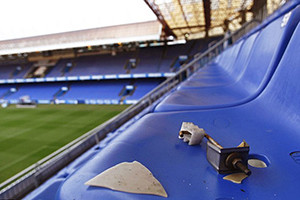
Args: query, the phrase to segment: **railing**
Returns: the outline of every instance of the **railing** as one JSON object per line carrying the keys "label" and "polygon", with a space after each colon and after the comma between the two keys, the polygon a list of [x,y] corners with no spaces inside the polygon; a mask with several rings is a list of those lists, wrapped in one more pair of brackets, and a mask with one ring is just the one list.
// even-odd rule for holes
{"label": "railing", "polygon": [[193,60],[187,64],[182,65],[180,70],[172,77],[170,77],[136,103],[125,110],[118,115],[109,120],[90,131],[63,147],[17,174],[4,182],[0,184],[0,199],[16,199],[21,198],[37,187],[86,151],[98,143],[109,133],[115,130],[135,116],[147,107],[167,93],[180,83],[193,74],[198,69],[202,67],[223,51],[226,42],[236,36],[248,26],[253,23],[253,21],[243,24],[241,29],[231,34],[215,44],[202,54],[196,54]]}

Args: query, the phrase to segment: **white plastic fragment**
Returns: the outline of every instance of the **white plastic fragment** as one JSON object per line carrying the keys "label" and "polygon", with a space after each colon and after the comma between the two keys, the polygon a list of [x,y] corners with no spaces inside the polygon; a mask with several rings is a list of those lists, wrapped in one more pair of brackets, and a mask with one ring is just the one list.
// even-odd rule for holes
{"label": "white plastic fragment", "polygon": [[145,166],[140,163],[136,161],[131,162],[124,162],[116,165],[108,169],[86,182],[85,185],[95,186],[108,188],[114,190],[132,193],[157,195],[159,196],[168,197],[167,193],[163,187],[160,183]]}
{"label": "white plastic fragment", "polygon": [[196,145],[200,144],[205,134],[205,133],[204,129],[200,128],[196,125],[190,122],[183,122],[181,128],[180,132],[179,133],[179,138],[182,139],[183,139],[183,141],[188,143],[190,145]]}
{"label": "white plastic fragment", "polygon": [[260,168],[264,168],[268,167],[266,163],[264,161],[257,159],[252,159],[254,158],[248,160],[248,164],[253,167]]}
{"label": "white plastic fragment", "polygon": [[291,10],[289,13],[285,14],[282,20],[281,27],[285,27],[289,20],[291,15]]}

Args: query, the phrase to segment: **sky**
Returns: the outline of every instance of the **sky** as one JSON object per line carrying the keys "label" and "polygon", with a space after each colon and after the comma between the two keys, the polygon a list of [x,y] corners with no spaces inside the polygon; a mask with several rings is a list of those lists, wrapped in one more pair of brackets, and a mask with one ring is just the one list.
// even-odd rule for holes
{"label": "sky", "polygon": [[131,23],[156,20],[156,16],[146,4],[143,0],[0,0],[0,40],[4,40],[56,33],[94,28]]}

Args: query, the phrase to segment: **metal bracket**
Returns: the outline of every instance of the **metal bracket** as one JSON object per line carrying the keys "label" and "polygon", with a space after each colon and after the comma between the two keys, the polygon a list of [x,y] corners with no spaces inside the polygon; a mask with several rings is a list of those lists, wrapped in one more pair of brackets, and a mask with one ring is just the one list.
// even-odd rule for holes
{"label": "metal bracket", "polygon": [[193,145],[200,144],[204,136],[208,140],[207,145],[207,159],[210,164],[221,174],[233,173],[238,172],[242,172],[249,176],[251,172],[248,168],[248,156],[250,148],[248,144],[244,140],[238,147],[228,148],[224,148],[210,136],[206,133],[205,133],[204,129],[200,128],[192,123],[188,122],[183,122],[181,129],[179,133],[179,138],[184,140],[184,142],[188,142],[190,146]]}

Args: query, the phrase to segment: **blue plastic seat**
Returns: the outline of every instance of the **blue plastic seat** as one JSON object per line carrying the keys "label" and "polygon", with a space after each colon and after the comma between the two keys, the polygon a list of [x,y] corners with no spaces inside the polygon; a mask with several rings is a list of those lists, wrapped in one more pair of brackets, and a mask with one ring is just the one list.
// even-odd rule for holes
{"label": "blue plastic seat", "polygon": [[239,105],[250,101],[257,97],[263,90],[270,79],[278,64],[293,32],[300,19],[300,8],[299,6],[292,11],[289,19],[286,25],[282,27],[284,16],[277,19],[261,30],[254,43],[246,66],[244,70],[237,81],[232,84],[228,85],[210,88],[204,87],[182,88],[174,92],[166,98],[156,107],[155,111],[158,112],[172,111],[187,110],[208,109],[229,107]]}
{"label": "blue plastic seat", "polygon": [[[279,66],[267,87],[258,98],[246,104],[235,107],[215,110],[170,112],[148,114],[111,141],[105,148],[74,173],[67,177],[55,194],[49,188],[49,195],[55,196],[57,200],[82,199],[104,199],[108,200],[127,199],[165,199],[161,197],[148,195],[125,193],[102,188],[83,185],[86,181],[107,169],[121,162],[137,160],[146,166],[162,184],[169,195],[168,199],[176,200],[195,199],[298,199],[300,194],[299,185],[300,173],[299,164],[290,156],[290,152],[299,151],[300,109],[299,99],[300,95],[300,88],[299,79],[300,69],[299,65],[300,59],[298,55],[300,51],[300,24],[294,34]],[[250,144],[252,157],[263,158],[269,167],[262,169],[250,167],[252,175],[244,180],[242,184],[235,184],[223,179],[224,175],[219,175],[206,160],[206,146],[204,142],[198,146],[190,146],[178,139],[178,132],[183,121],[193,122],[203,128],[224,147],[232,147],[238,145],[243,138]],[[31,199],[36,199],[31,195]]]}
{"label": "blue plastic seat", "polygon": [[215,62],[209,64],[193,74],[189,79],[178,86],[178,90],[191,89],[207,87],[225,86],[234,83],[241,75],[245,69],[251,49],[256,38],[259,32],[254,33],[249,38],[245,38],[217,57]]}

